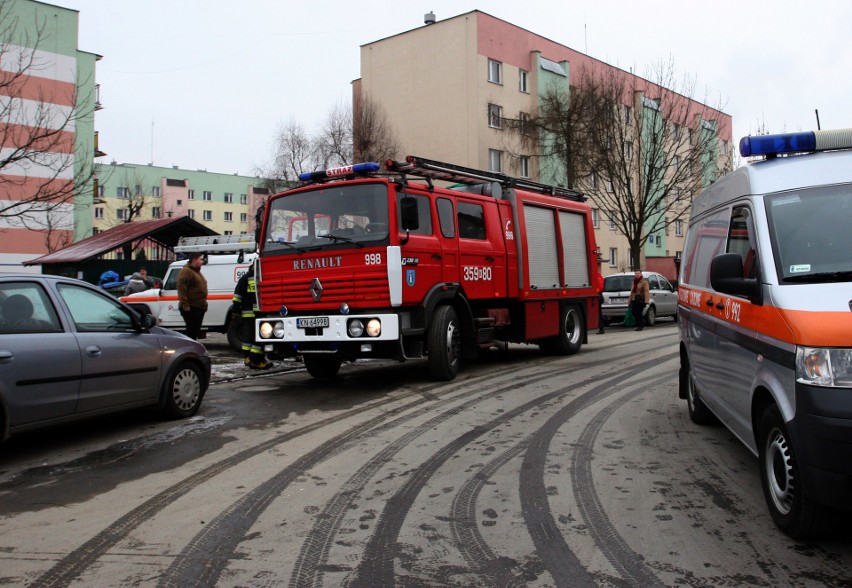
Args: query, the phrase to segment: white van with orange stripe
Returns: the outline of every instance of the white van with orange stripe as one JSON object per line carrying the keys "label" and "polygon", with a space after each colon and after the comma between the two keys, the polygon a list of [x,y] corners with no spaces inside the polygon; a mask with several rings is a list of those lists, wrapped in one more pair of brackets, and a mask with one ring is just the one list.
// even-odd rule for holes
{"label": "white van with orange stripe", "polygon": [[[239,350],[242,345],[239,335],[240,321],[232,321],[229,313],[237,281],[246,272],[257,257],[255,253],[242,255],[232,254],[208,255],[201,271],[207,281],[208,287],[208,309],[202,322],[202,331],[225,333],[232,348]],[[158,326],[167,328],[181,332],[185,331],[185,323],[179,311],[177,285],[177,276],[181,268],[186,264],[186,260],[171,263],[163,281],[162,288],[151,289],[118,298],[134,308],[156,317]]]}
{"label": "white van with orange stripe", "polygon": [[740,168],[712,184],[695,199],[681,265],[679,288],[680,371],[679,395],[687,401],[690,418],[699,425],[721,420],[759,459],[762,484],[769,510],[778,528],[796,539],[827,533],[837,520],[836,510],[852,511],[852,129],[743,138],[739,147],[744,158],[763,155],[765,159]]}

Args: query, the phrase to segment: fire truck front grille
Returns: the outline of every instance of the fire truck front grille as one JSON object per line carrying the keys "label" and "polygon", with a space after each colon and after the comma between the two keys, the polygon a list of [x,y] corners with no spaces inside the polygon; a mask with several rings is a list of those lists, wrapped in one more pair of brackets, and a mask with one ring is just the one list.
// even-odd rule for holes
{"label": "fire truck front grille", "polygon": [[[389,290],[387,276],[383,274],[362,274],[337,277],[320,277],[319,288],[314,283],[314,277],[282,280],[265,280],[259,284],[261,307],[286,305],[292,309],[303,307],[313,307],[335,305],[345,302],[351,305],[364,306],[375,306],[380,304],[389,305]],[[319,293],[319,301],[315,297],[315,293]]]}

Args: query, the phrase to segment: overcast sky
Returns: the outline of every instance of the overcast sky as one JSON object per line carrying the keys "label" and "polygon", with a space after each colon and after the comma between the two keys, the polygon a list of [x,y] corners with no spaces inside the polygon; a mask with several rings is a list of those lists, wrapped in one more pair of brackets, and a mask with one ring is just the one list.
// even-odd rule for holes
{"label": "overcast sky", "polygon": [[271,161],[275,130],[293,118],[313,132],[333,107],[351,99],[351,82],[359,77],[360,45],[422,26],[424,13],[433,11],[439,20],[477,9],[606,62],[644,75],[654,63],[672,57],[679,72],[696,76],[698,99],[709,93],[709,105],[721,105],[733,118],[734,142],[761,126],[772,132],[816,129],[816,108],[823,129],[852,127],[852,3],[847,0],[777,0],[773,2],[656,0],[637,2],[598,0],[453,1],[431,0],[424,2],[242,0],[148,0],[144,1],[52,0],[55,4],[80,11],[79,49],[104,56],[96,68],[104,108],[95,115],[105,162],[140,163],[250,175]]}

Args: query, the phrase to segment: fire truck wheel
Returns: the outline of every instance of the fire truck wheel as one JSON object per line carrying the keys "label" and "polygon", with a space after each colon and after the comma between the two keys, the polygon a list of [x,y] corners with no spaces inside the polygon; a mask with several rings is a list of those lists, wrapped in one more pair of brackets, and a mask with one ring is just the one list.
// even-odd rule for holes
{"label": "fire truck wheel", "polygon": [[567,305],[562,308],[560,312],[559,335],[543,341],[539,345],[542,351],[549,354],[562,355],[572,355],[577,353],[581,348],[584,337],[585,324],[581,312],[577,306]]}
{"label": "fire truck wheel", "polygon": [[428,357],[430,372],[433,379],[447,381],[454,379],[458,372],[460,360],[461,346],[461,335],[455,309],[451,306],[445,305],[437,308],[428,332]]}
{"label": "fire truck wheel", "polygon": [[306,369],[311,376],[317,379],[331,379],[335,378],[341,366],[342,360],[338,357],[318,355],[309,355],[305,354],[303,358]]}

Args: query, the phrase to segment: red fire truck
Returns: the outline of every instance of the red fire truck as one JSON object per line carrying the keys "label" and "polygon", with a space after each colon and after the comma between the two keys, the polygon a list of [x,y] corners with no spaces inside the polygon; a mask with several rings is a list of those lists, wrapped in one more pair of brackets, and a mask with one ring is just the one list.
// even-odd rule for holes
{"label": "red fire truck", "polygon": [[309,373],[316,378],[334,378],[343,362],[362,358],[427,359],[432,378],[453,380],[463,359],[475,358],[479,350],[512,342],[537,344],[546,354],[576,354],[587,339],[587,330],[598,326],[597,257],[590,207],[580,193],[507,176],[410,156],[405,161],[362,164],[303,174],[305,185],[270,197],[261,215],[257,277],[260,317],[256,322],[256,338],[271,354],[283,357],[301,356]]}

